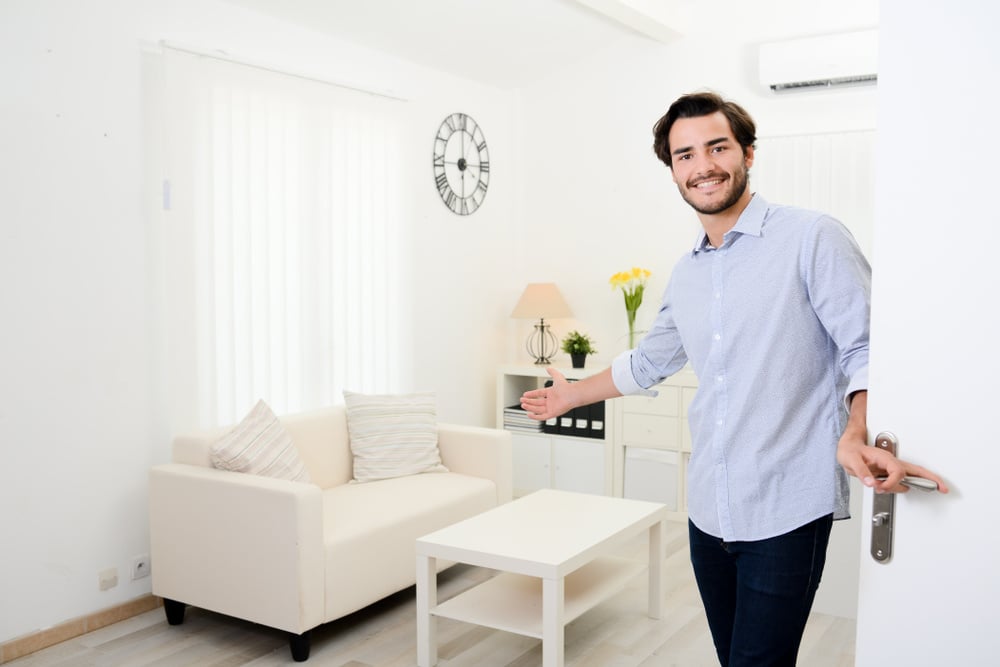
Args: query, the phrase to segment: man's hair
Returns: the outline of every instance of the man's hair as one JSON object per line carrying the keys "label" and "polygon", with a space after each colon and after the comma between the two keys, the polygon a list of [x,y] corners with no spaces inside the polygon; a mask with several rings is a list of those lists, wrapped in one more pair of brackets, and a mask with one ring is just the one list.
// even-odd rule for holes
{"label": "man's hair", "polygon": [[756,140],[755,131],[755,124],[751,116],[738,104],[725,100],[714,92],[700,92],[685,95],[677,99],[669,108],[666,114],[657,121],[653,128],[654,140],[653,149],[659,159],[665,163],[668,167],[672,167],[672,158],[669,143],[669,133],[675,121],[681,118],[690,118],[706,116],[720,111],[726,117],[735,138],[746,154],[748,148],[753,147]]}

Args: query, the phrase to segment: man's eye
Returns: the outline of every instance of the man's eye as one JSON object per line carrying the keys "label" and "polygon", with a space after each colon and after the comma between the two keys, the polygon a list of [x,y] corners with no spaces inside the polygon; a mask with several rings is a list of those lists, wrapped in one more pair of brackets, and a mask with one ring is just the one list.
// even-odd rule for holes
{"label": "man's eye", "polygon": [[679,156],[676,158],[681,161],[689,159],[692,156],[689,154],[684,154]]}
{"label": "man's eye", "polygon": [[728,147],[720,145],[719,145],[714,147],[713,148],[713,152],[720,152],[724,151]]}

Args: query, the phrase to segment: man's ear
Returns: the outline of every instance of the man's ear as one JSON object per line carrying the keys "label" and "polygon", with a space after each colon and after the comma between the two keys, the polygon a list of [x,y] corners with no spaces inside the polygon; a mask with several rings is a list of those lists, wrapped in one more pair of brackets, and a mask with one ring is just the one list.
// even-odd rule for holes
{"label": "man's ear", "polygon": [[745,164],[748,169],[752,166],[754,159],[754,146],[749,146],[744,150],[745,158]]}

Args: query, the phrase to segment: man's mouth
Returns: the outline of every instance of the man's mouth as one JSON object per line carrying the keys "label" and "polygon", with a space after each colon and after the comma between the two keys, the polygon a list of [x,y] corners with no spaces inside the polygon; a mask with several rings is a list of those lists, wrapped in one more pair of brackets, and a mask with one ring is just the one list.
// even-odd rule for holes
{"label": "man's mouth", "polygon": [[711,189],[721,184],[725,179],[722,177],[712,177],[694,183],[692,187],[696,189],[703,190]]}

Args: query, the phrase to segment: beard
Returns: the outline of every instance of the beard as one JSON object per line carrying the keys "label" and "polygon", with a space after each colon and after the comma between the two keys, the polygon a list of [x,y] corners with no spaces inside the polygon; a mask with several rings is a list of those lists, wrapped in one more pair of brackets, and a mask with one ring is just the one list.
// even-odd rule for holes
{"label": "beard", "polygon": [[722,199],[716,202],[705,204],[699,204],[688,193],[695,188],[678,186],[679,191],[683,199],[697,212],[701,214],[716,214],[726,210],[738,202],[748,187],[748,168],[744,165],[741,169],[734,173],[729,180],[729,190]]}

